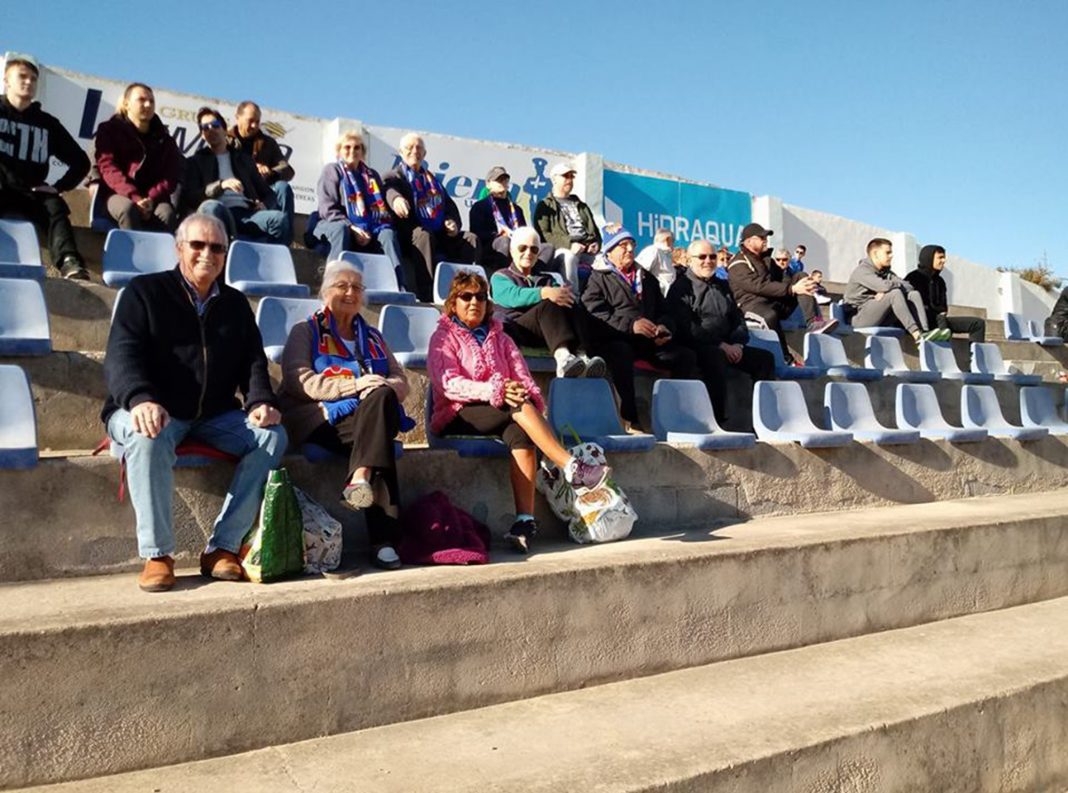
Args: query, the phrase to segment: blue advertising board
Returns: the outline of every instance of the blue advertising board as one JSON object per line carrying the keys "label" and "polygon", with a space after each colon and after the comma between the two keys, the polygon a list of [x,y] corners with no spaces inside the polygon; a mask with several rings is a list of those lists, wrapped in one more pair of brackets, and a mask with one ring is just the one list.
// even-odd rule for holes
{"label": "blue advertising board", "polygon": [[674,232],[677,246],[684,247],[697,240],[704,239],[718,247],[725,245],[736,251],[742,228],[751,221],[751,196],[747,193],[616,171],[607,168],[603,170],[604,216],[608,221],[621,223],[637,238],[640,247],[652,243],[656,230],[667,227]]}

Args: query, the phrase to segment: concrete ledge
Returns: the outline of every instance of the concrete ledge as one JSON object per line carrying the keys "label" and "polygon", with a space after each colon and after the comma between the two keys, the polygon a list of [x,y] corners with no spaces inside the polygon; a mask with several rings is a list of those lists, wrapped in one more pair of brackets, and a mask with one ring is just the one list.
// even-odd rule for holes
{"label": "concrete ledge", "polygon": [[[857,511],[845,523],[823,515],[768,519],[720,531],[537,554],[526,561],[477,568],[421,569],[361,576],[341,582],[302,580],[266,586],[204,582],[190,575],[168,596],[139,593],[129,575],[0,587],[0,655],[6,662],[0,681],[0,785],[35,784],[197,759],[386,724],[896,628],[1065,595],[1068,590],[1068,490],[1056,493]],[[883,660],[886,678],[950,685],[957,678],[948,665],[996,669],[994,657],[1011,647],[1028,659],[1049,651],[1062,667],[1068,657],[1063,621],[1039,640],[1021,642],[995,630],[962,630],[945,663],[928,663],[922,653]],[[798,686],[797,694],[832,698],[879,681],[874,669],[850,685]],[[758,675],[733,689],[744,697],[759,697],[778,675]],[[926,697],[894,685],[896,702],[929,703]],[[924,628],[913,651],[929,645],[938,626]],[[763,740],[786,736],[794,731],[763,729]],[[963,640],[992,645],[988,656]],[[689,717],[676,720],[680,729],[694,726]]]}

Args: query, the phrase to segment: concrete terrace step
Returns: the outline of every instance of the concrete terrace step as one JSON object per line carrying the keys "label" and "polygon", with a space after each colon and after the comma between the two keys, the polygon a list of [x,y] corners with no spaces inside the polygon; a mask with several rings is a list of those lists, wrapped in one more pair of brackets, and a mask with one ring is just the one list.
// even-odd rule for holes
{"label": "concrete terrace step", "polygon": [[[1061,599],[739,660],[733,660],[637,679],[265,749],[240,755],[45,788],[58,793],[123,793],[130,791],[256,790],[265,793],[359,790],[363,793],[419,793],[423,791],[591,791],[619,793],[638,791],[704,791],[782,793],[797,791],[937,791],[944,793],[1065,790],[1068,786],[1068,726],[1063,707],[1068,695],[1068,599]],[[269,688],[249,693],[270,703],[278,690]],[[361,690],[342,693],[355,706],[361,705]],[[160,707],[174,710],[165,697]]]}

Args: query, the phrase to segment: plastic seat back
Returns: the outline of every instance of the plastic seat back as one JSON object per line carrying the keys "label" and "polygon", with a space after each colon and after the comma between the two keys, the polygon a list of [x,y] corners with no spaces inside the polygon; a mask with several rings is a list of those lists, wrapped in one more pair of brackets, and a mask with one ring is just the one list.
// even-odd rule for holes
{"label": "plastic seat back", "polygon": [[997,345],[990,343],[971,343],[971,368],[973,372],[992,374],[1008,374],[1009,370],[1002,357]]}
{"label": "plastic seat back", "polygon": [[957,363],[951,347],[943,342],[920,341],[920,355],[921,365],[924,370],[938,372],[943,375],[950,374],[963,374]]}
{"label": "plastic seat back", "polygon": [[346,251],[341,254],[340,259],[355,265],[361,270],[367,302],[390,303],[394,302],[415,303],[415,295],[400,289],[392,262],[385,254],[375,254]]}
{"label": "plastic seat back", "polygon": [[457,272],[462,271],[474,272],[482,276],[488,286],[488,280],[484,268],[479,265],[471,264],[462,264],[446,262],[440,262],[435,269],[433,288],[433,298],[436,305],[444,305],[447,296],[451,287],[452,282]]}
{"label": "plastic seat back", "polygon": [[1055,406],[1051,390],[1041,386],[1029,386],[1019,389],[1021,425],[1025,427],[1045,427],[1053,434],[1063,435],[1068,433],[1068,423],[1061,418]]}
{"label": "plastic seat back", "polygon": [[383,307],[379,317],[379,329],[388,347],[401,365],[422,367],[426,366],[430,338],[436,329],[441,315],[435,308],[428,306],[412,306],[391,304]]}
{"label": "plastic seat back", "polygon": [[660,379],[655,382],[653,391],[652,414],[653,434],[660,440],[666,440],[668,431],[693,434],[714,433],[720,429],[714,415],[713,409],[706,387],[701,381]]}
{"label": "plastic seat back", "polygon": [[1043,321],[1037,320],[1027,320],[1027,327],[1028,334],[1032,341],[1043,346],[1059,346],[1063,345],[1064,341],[1061,337],[1046,335]]}
{"label": "plastic seat back", "polygon": [[226,283],[248,295],[269,295],[289,297],[307,297],[310,291],[306,285],[298,284],[290,250],[282,245],[236,240],[230,246],[226,263]]}
{"label": "plastic seat back", "polygon": [[565,445],[570,445],[570,428],[584,439],[608,435],[625,434],[618,414],[608,381],[602,378],[554,378],[550,384],[548,419],[557,435],[563,437]]}
{"label": "plastic seat back", "polygon": [[769,351],[774,356],[776,376],[781,378],[794,379],[811,379],[819,376],[823,373],[819,368],[807,366],[803,367],[790,366],[786,364],[777,334],[772,330],[756,328],[749,328],[749,346]]}
{"label": "plastic seat back", "polygon": [[865,365],[871,368],[879,369],[884,371],[893,370],[899,371],[908,370],[898,338],[886,336],[871,336],[866,339],[865,348]]}
{"label": "plastic seat back", "polygon": [[256,312],[256,320],[262,339],[265,354],[270,361],[277,363],[281,362],[282,352],[290,331],[295,325],[303,321],[321,307],[320,301],[309,298],[285,298],[268,296],[261,299]]}
{"label": "plastic seat back", "polygon": [[172,234],[164,232],[135,231],[119,229],[111,229],[105,239],[102,261],[103,280],[109,287],[123,287],[138,275],[165,271],[173,269],[178,261],[175,238]]}
{"label": "plastic seat back", "polygon": [[759,424],[765,428],[774,432],[813,432],[819,430],[811,420],[801,387],[798,383],[791,381],[760,381],[754,384],[754,414],[759,417]]}
{"label": "plastic seat back", "polygon": [[898,427],[902,428],[943,430],[951,427],[945,419],[938,404],[937,396],[933,386],[926,384],[899,384],[896,393],[896,420]]}
{"label": "plastic seat back", "polygon": [[825,370],[834,367],[852,368],[845,351],[844,344],[840,339],[824,334],[806,333],[804,339],[804,352],[806,365],[820,368]]}
{"label": "plastic seat back", "polygon": [[993,387],[986,385],[963,385],[961,392],[961,412],[962,422],[965,427],[971,427],[992,429],[1010,426],[1004,416]]}
{"label": "plastic seat back", "polygon": [[0,469],[22,469],[34,467],[38,461],[37,434],[34,404],[29,379],[21,367],[13,365],[0,365]]}
{"label": "plastic seat back", "polygon": [[1004,325],[1005,336],[1007,340],[1022,341],[1028,340],[1028,332],[1026,329],[1026,325],[1021,315],[1011,312],[1005,312]]}
{"label": "plastic seat back", "polygon": [[39,243],[34,225],[29,221],[10,219],[0,219],[0,263],[25,265],[42,266]]}
{"label": "plastic seat back", "polygon": [[41,283],[35,280],[20,278],[0,278],[0,356],[36,356],[49,354],[52,350],[48,312]]}
{"label": "plastic seat back", "polygon": [[852,430],[879,430],[886,429],[877,419],[867,389],[861,383],[850,383],[832,382],[825,386],[824,399],[825,413],[828,426],[833,429]]}

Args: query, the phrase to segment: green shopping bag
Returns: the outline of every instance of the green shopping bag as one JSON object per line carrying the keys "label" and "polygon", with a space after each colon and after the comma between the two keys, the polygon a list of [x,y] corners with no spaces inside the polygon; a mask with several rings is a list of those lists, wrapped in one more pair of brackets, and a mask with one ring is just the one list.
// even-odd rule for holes
{"label": "green shopping bag", "polygon": [[243,567],[249,580],[260,583],[275,580],[286,576],[302,573],[304,565],[303,553],[304,549],[303,524],[301,512],[294,488],[285,469],[279,468],[269,472],[258,521],[245,538],[241,554]]}

